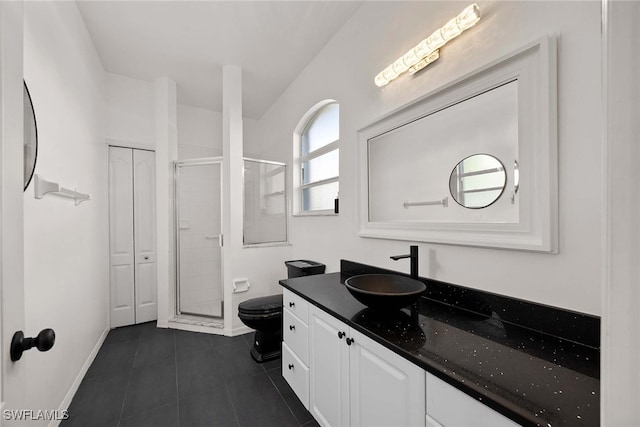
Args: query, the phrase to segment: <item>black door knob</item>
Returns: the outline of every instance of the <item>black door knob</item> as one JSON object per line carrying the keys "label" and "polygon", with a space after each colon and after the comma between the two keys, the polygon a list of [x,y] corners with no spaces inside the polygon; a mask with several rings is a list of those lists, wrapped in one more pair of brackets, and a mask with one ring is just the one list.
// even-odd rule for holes
{"label": "black door knob", "polygon": [[345,332],[339,331],[338,334],[339,339],[342,339],[346,334]]}
{"label": "black door knob", "polygon": [[294,325],[290,325],[289,328],[291,331],[295,330],[295,326]]}
{"label": "black door knob", "polygon": [[347,345],[349,345],[350,346],[353,342],[354,344],[355,340],[351,338],[348,337],[346,340]]}
{"label": "black door knob", "polygon": [[35,347],[40,351],[47,351],[51,349],[55,342],[55,332],[51,329],[44,329],[34,338],[29,337],[25,338],[23,331],[17,331],[14,335],[11,342],[10,352],[11,360],[15,362],[21,358],[23,352],[32,348]]}

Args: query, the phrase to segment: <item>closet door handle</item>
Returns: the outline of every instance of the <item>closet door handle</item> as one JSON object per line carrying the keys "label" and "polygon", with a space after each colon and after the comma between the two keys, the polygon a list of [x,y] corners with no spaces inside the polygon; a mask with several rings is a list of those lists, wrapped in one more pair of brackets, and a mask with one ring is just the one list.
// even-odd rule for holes
{"label": "closet door handle", "polygon": [[355,340],[351,338],[348,337],[346,340],[347,345],[349,345],[350,346],[353,342],[354,344]]}
{"label": "closet door handle", "polygon": [[294,307],[295,305],[295,303],[293,302],[289,302],[289,307]]}
{"label": "closet door handle", "polygon": [[289,328],[289,330],[293,331],[294,329],[295,331],[295,326],[294,325],[290,325]]}
{"label": "closet door handle", "polygon": [[293,364],[289,364],[288,367],[289,370],[293,370],[294,369],[294,365]]}
{"label": "closet door handle", "polygon": [[341,339],[346,335],[346,333],[341,331],[339,331],[338,334],[338,338]]}

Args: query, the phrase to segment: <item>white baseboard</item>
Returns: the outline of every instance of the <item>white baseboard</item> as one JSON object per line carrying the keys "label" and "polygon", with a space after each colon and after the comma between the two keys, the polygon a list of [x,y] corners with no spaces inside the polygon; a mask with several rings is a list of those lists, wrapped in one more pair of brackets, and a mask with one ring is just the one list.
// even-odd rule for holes
{"label": "white baseboard", "polygon": [[[81,383],[99,351],[111,328],[107,327],[102,333],[93,349],[92,350],[75,379],[59,407],[59,412],[68,410],[70,404]],[[48,426],[51,427],[57,427],[61,422],[61,420],[51,420]]]}
{"label": "white baseboard", "polygon": [[231,330],[231,335],[229,336],[234,336],[241,335],[252,332],[255,332],[255,330],[244,325],[239,327],[238,327]]}

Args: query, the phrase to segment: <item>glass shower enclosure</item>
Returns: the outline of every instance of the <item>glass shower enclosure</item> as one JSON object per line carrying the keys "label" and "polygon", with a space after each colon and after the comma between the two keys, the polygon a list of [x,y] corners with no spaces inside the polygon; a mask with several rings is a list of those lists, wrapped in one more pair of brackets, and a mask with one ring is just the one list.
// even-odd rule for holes
{"label": "glass shower enclosure", "polygon": [[176,239],[176,311],[178,315],[189,315],[223,320],[223,308],[224,302],[222,264],[222,158],[204,158],[176,162],[174,172]]}

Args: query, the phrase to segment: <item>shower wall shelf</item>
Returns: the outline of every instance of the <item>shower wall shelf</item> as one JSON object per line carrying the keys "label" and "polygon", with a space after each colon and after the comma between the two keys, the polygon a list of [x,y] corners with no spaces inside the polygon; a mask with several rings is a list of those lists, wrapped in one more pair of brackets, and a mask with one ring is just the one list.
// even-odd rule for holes
{"label": "shower wall shelf", "polygon": [[36,199],[42,199],[47,194],[53,194],[74,199],[75,204],[76,206],[85,201],[90,200],[90,195],[82,193],[62,187],[57,183],[45,180],[42,176],[35,174],[34,177],[35,184],[34,185],[34,195]]}

